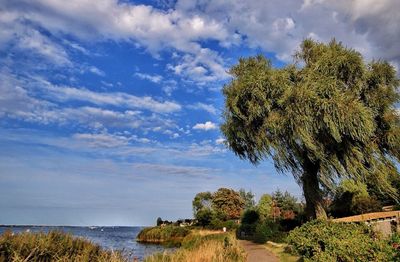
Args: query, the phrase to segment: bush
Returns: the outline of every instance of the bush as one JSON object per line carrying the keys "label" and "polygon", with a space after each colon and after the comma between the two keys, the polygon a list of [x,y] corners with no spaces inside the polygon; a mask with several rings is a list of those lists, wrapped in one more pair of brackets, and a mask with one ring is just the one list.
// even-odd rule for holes
{"label": "bush", "polygon": [[289,243],[297,254],[303,256],[306,261],[314,261],[321,262],[332,261],[351,262],[378,261],[392,261],[393,255],[393,249],[370,228],[364,224],[344,223],[337,223],[330,221],[315,220],[305,224],[302,226],[291,231],[287,239]]}
{"label": "bush", "polygon": [[252,224],[256,223],[259,219],[260,217],[259,213],[255,210],[246,210],[243,214],[241,219],[241,223],[244,224]]}
{"label": "bush", "polygon": [[227,220],[229,221],[225,221],[222,223],[222,227],[224,227],[228,230],[235,230],[239,227],[238,223],[234,220]]}
{"label": "bush", "polygon": [[10,232],[6,232],[0,236],[0,261],[29,261],[33,262],[52,261],[67,261],[98,262],[117,262],[128,261],[119,253],[104,250],[99,246],[94,244],[89,241],[79,238],[73,237],[72,235],[57,231],[52,231],[48,233],[22,233],[14,234]]}
{"label": "bush", "polygon": [[285,233],[281,231],[280,225],[277,223],[271,220],[267,220],[267,221],[257,223],[255,230],[254,238],[254,242],[263,244],[264,243],[268,241],[281,242],[285,236]]}
{"label": "bush", "polygon": [[206,226],[210,225],[210,224],[213,219],[214,215],[211,209],[201,209],[196,213],[196,217],[198,225],[203,226],[203,227]]}
{"label": "bush", "polygon": [[184,237],[190,234],[190,230],[186,228],[177,226],[166,226],[162,227],[151,227],[143,229],[138,235],[137,238],[138,242],[153,243],[159,243],[175,245],[180,245],[180,244]]}

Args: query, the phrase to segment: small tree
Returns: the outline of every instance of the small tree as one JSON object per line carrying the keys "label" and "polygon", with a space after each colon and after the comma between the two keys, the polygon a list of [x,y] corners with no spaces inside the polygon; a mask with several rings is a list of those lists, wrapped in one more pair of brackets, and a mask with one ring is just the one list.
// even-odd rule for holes
{"label": "small tree", "polygon": [[360,53],[346,47],[334,40],[326,44],[307,39],[302,44],[300,49],[295,56],[296,63],[282,68],[273,68],[270,61],[262,56],[240,59],[238,65],[233,66],[229,71],[233,78],[223,89],[225,101],[224,123],[221,128],[230,149],[240,157],[246,159],[255,164],[269,157],[273,159],[277,170],[284,172],[290,171],[302,187],[306,203],[306,212],[310,218],[327,218],[323,205],[322,188],[331,189],[339,177],[348,177],[358,180],[369,180],[395,197],[395,191],[388,181],[388,176],[392,174],[399,175],[395,163],[400,160],[400,118],[395,106],[399,101],[397,90],[399,83],[395,69],[386,61],[376,61],[366,64]]}
{"label": "small tree", "polygon": [[211,210],[212,206],[212,196],[211,192],[207,192],[201,192],[197,194],[192,202],[194,217],[196,217],[196,215],[200,210],[207,209]]}
{"label": "small tree", "polygon": [[272,218],[273,214],[273,201],[272,197],[268,194],[263,194],[260,199],[257,206],[257,210],[261,219],[264,220],[269,219],[267,218]]}
{"label": "small tree", "polygon": [[163,224],[163,220],[160,218],[162,217],[158,217],[156,221],[156,225],[159,226],[161,226]]}

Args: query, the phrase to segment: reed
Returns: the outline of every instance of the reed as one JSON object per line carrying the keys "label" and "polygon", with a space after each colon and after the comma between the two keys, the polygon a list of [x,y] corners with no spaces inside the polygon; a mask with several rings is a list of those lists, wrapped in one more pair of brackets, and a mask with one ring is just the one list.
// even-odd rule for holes
{"label": "reed", "polygon": [[119,252],[106,251],[99,246],[85,239],[74,237],[72,235],[58,231],[51,231],[47,233],[42,232],[38,233],[33,233],[27,232],[14,234],[10,231],[7,231],[0,236],[0,262],[7,262],[11,261],[16,262],[24,262],[28,261],[33,262],[65,262],[70,261],[89,262],[127,262]]}

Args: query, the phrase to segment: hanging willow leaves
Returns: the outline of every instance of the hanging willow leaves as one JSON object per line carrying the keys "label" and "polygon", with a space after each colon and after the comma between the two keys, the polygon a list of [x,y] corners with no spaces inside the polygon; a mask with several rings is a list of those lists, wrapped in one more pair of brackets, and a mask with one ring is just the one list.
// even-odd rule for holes
{"label": "hanging willow leaves", "polygon": [[363,182],[374,181],[382,191],[396,198],[396,191],[387,180],[388,176],[399,175],[395,165],[400,160],[400,119],[394,104],[400,101],[397,91],[399,83],[394,68],[386,61],[373,61],[367,64],[359,52],[345,47],[334,40],[326,44],[307,39],[302,44],[295,56],[295,63],[282,68],[274,68],[269,60],[262,56],[243,58],[229,71],[233,78],[223,89],[225,101],[224,123],[221,128],[230,149],[240,157],[256,164],[271,156],[278,171],[291,172],[303,188],[310,217],[324,217],[325,213],[322,206],[321,186],[329,190],[339,179],[348,178]]}

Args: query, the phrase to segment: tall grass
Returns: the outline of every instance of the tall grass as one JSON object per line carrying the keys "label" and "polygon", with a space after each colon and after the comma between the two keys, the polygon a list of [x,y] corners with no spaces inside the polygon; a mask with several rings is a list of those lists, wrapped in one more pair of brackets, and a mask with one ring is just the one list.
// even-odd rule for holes
{"label": "tall grass", "polygon": [[15,234],[9,231],[4,233],[0,237],[0,262],[7,262],[11,261],[16,262],[65,262],[69,261],[90,262],[127,262],[119,252],[104,251],[100,246],[83,239],[74,237],[72,235],[57,231],[52,231],[48,233],[29,233],[27,232]]}
{"label": "tall grass", "polygon": [[146,258],[144,262],[183,262],[181,261],[190,262],[224,262],[228,261],[233,262],[242,262],[246,261],[246,256],[243,250],[239,246],[237,240],[230,234],[227,233],[223,234],[216,234],[204,236],[196,234],[187,236],[182,243],[182,247],[176,251],[172,253],[167,252],[154,254]]}

